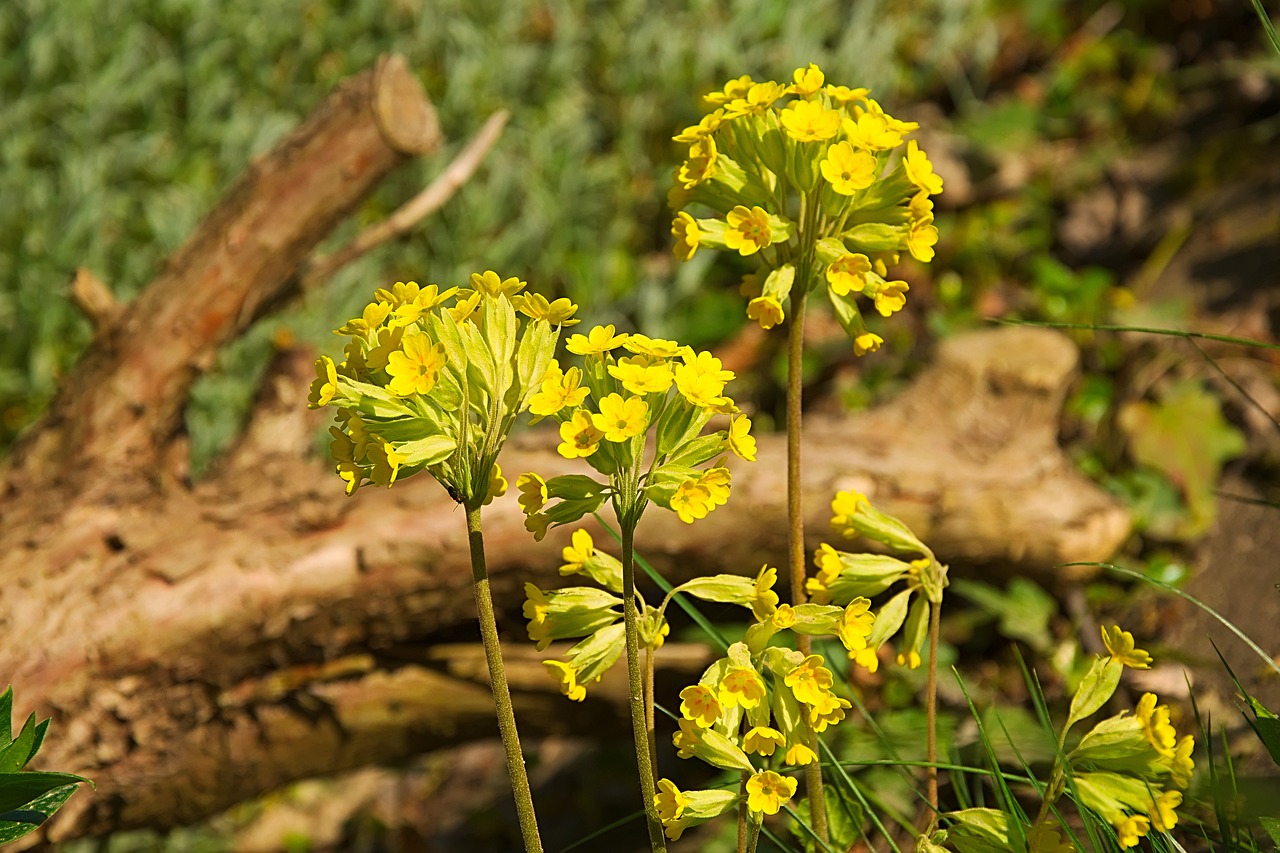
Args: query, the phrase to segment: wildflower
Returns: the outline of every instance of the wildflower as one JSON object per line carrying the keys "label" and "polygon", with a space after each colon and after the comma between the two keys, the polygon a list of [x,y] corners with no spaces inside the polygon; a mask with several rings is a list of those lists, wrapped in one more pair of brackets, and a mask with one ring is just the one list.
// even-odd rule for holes
{"label": "wildflower", "polygon": [[790,604],[783,603],[778,605],[777,609],[769,619],[773,626],[779,630],[786,630],[791,628],[796,624],[797,618],[794,610]]}
{"label": "wildflower", "polygon": [[1163,793],[1154,798],[1149,806],[1148,813],[1152,826],[1158,830],[1167,831],[1173,829],[1178,819],[1175,808],[1182,803],[1183,795],[1180,791],[1172,790]]}
{"label": "wildflower", "polygon": [[1171,724],[1168,706],[1156,706],[1157,698],[1153,693],[1146,693],[1141,698],[1135,710],[1135,716],[1142,724],[1144,734],[1153,747],[1163,755],[1168,756],[1174,752],[1177,739],[1176,731]]}
{"label": "wildflower", "polygon": [[757,726],[750,729],[743,738],[743,750],[749,754],[757,754],[765,756],[772,756],[777,748],[786,746],[785,737],[777,730],[767,726]]}
{"label": "wildflower", "polygon": [[799,142],[815,142],[827,140],[835,136],[840,129],[842,117],[839,112],[826,109],[822,104],[815,101],[794,101],[783,110],[778,119],[791,138]]}
{"label": "wildflower", "polygon": [[931,262],[935,255],[934,247],[938,241],[939,237],[938,229],[933,225],[933,217],[930,215],[923,218],[912,221],[907,234],[907,247],[909,252],[916,260],[926,263]]}
{"label": "wildflower", "polygon": [[554,415],[568,407],[579,407],[589,394],[589,390],[581,386],[582,372],[578,367],[570,367],[568,371],[562,371],[556,360],[553,358],[541,382],[540,390],[529,399],[529,409],[532,414],[539,417]]}
{"label": "wildflower", "polygon": [[610,324],[605,326],[595,326],[588,335],[574,334],[566,342],[566,348],[569,352],[580,355],[602,354],[617,348],[625,343],[628,335],[616,333],[614,325]]}
{"label": "wildflower", "polygon": [[883,343],[883,338],[873,333],[868,332],[858,335],[854,339],[854,347],[855,355],[859,356],[878,351]]}
{"label": "wildflower", "polygon": [[697,485],[707,490],[712,508],[726,504],[730,493],[731,474],[727,468],[717,466],[704,471],[697,480]]}
{"label": "wildflower", "polygon": [[544,320],[554,326],[569,326],[578,324],[580,320],[572,317],[579,307],[567,298],[562,297],[550,302],[541,294],[533,293],[517,294],[512,301],[516,308],[524,314],[535,320]]}
{"label": "wildflower", "polygon": [[784,763],[789,766],[802,766],[810,764],[817,760],[817,756],[815,752],[802,742],[795,742],[789,746],[784,756]]}
{"label": "wildflower", "polygon": [[1123,630],[1117,625],[1113,625],[1109,630],[1105,626],[1101,628],[1102,639],[1111,659],[1125,666],[1137,669],[1148,669],[1152,662],[1152,657],[1147,651],[1136,648],[1133,635],[1129,632]]}
{"label": "wildflower", "polygon": [[425,395],[435,386],[439,372],[445,363],[445,351],[442,344],[433,344],[427,335],[413,332],[404,335],[401,350],[389,353],[385,370],[392,378],[388,388],[392,393],[402,397],[414,394]]}
{"label": "wildflower", "polygon": [[855,652],[850,652],[850,659],[857,665],[862,667],[871,673],[875,673],[878,669],[879,664],[878,647],[868,647]]}
{"label": "wildflower", "polygon": [[496,462],[492,467],[489,485],[483,505],[489,505],[493,500],[506,494],[508,487],[508,482],[502,474],[500,466]]}
{"label": "wildflower", "polygon": [[726,247],[737,251],[744,256],[751,255],[771,244],[772,236],[768,214],[762,207],[754,206],[749,209],[742,205],[737,205],[726,215],[727,227],[724,237]]}
{"label": "wildflower", "polygon": [[714,507],[710,490],[693,478],[680,484],[670,500],[671,508],[676,511],[680,520],[690,524],[695,520],[704,518]]}
{"label": "wildflower", "polygon": [[599,401],[600,412],[592,416],[592,422],[597,430],[601,432],[606,440],[617,443],[623,442],[643,433],[648,425],[648,406],[641,397],[634,396],[624,399],[617,393],[606,396]]}
{"label": "wildflower", "polygon": [[905,294],[909,287],[905,281],[893,281],[884,283],[874,297],[876,310],[883,316],[887,317],[900,310],[905,306],[906,298]]}
{"label": "wildflower", "polygon": [[901,144],[902,138],[900,132],[891,128],[882,114],[867,112],[859,116],[857,120],[844,119],[843,126],[845,134],[854,146],[871,151],[889,150]]}
{"label": "wildflower", "polygon": [[818,655],[809,655],[803,662],[784,677],[784,684],[791,689],[797,701],[812,705],[817,704],[825,694],[829,692],[834,682],[831,671],[822,666],[823,658]]}
{"label": "wildflower", "polygon": [[672,224],[671,233],[676,239],[674,250],[675,256],[682,261],[687,261],[691,259],[699,246],[700,236],[700,231],[697,221],[688,213],[680,210]]}
{"label": "wildflower", "polygon": [[369,339],[384,324],[394,307],[387,302],[376,301],[368,304],[363,310],[361,317],[349,320],[341,327],[335,330],[335,334],[346,335],[356,335]]}
{"label": "wildflower", "polygon": [[731,419],[726,442],[730,450],[740,458],[746,461],[755,461],[757,449],[756,439],[750,435],[751,421],[743,415]]}
{"label": "wildflower", "polygon": [[704,685],[698,684],[684,688],[679,694],[682,701],[680,708],[682,716],[686,719],[692,721],[702,728],[710,728],[716,721],[721,713],[721,704],[714,690]]}
{"label": "wildflower", "polygon": [[784,313],[781,304],[774,298],[770,296],[762,296],[751,300],[748,306],[747,315],[749,319],[757,320],[762,329],[769,330],[784,320]]}
{"label": "wildflower", "polygon": [[828,726],[837,724],[845,718],[847,710],[852,707],[852,703],[845,699],[828,693],[819,704],[812,707],[809,712],[809,722],[815,732],[820,733],[824,732]]}
{"label": "wildflower", "polygon": [[563,441],[556,449],[565,459],[584,458],[591,456],[598,448],[600,440],[604,437],[604,433],[594,425],[592,414],[584,409],[576,409],[570,420],[560,425],[560,435]]}
{"label": "wildflower", "polygon": [[753,84],[752,78],[748,75],[743,75],[727,82],[721,91],[705,94],[704,101],[708,104],[714,106],[720,106],[734,100],[744,98]]}
{"label": "wildflower", "polygon": [[777,570],[764,565],[756,579],[751,607],[755,618],[758,622],[762,622],[771,617],[778,610],[779,597],[777,593],[773,591],[773,587],[776,582],[778,574]]}
{"label": "wildflower", "polygon": [[1177,744],[1172,753],[1162,757],[1162,762],[1168,766],[1173,783],[1180,788],[1185,788],[1189,786],[1194,768],[1194,762],[1191,756],[1194,746],[1194,739],[1192,735],[1185,735]]}
{"label": "wildflower", "polygon": [[909,140],[907,144],[907,150],[903,161],[906,174],[911,183],[922,190],[932,195],[940,194],[943,190],[943,180],[934,173],[932,164],[925,153],[919,147],[915,140]]}
{"label": "wildflower", "polygon": [[652,359],[670,359],[679,355],[689,348],[670,340],[650,338],[640,334],[630,334],[624,344],[624,348],[633,353]]}
{"label": "wildflower", "polygon": [[672,741],[678,752],[678,757],[684,759],[693,757],[695,748],[700,745],[703,729],[690,719],[683,718],[678,721],[678,730],[673,733]]}
{"label": "wildflower", "polygon": [[854,253],[842,256],[828,265],[825,274],[831,291],[838,295],[862,292],[866,284],[866,275],[872,271],[871,261],[865,254]]}
{"label": "wildflower", "polygon": [[591,536],[586,530],[581,528],[573,532],[571,539],[571,545],[562,548],[562,557],[566,562],[559,569],[561,575],[568,575],[580,572],[585,564],[595,553],[594,544]]}
{"label": "wildflower", "polygon": [[366,460],[372,464],[367,473],[370,480],[377,485],[390,487],[395,482],[404,458],[390,442],[378,441],[369,445],[366,455]]}
{"label": "wildflower", "polygon": [[717,151],[714,139],[710,136],[705,136],[691,143],[688,159],[678,168],[677,179],[684,188],[689,189],[706,180],[714,173]]}
{"label": "wildflower", "polygon": [[658,783],[658,791],[653,798],[661,820],[665,824],[679,819],[692,800],[688,795],[683,793],[674,783],[667,779],[661,779]]}
{"label": "wildflower", "polygon": [[522,474],[517,478],[516,485],[521,494],[517,501],[526,515],[531,515],[541,510],[548,498],[547,485],[545,480],[537,474],[532,472],[527,472]]}
{"label": "wildflower", "polygon": [[754,669],[743,667],[732,667],[722,678],[718,695],[721,704],[727,707],[739,706],[745,709],[755,708],[765,696],[765,685],[759,674]]}
{"label": "wildflower", "polygon": [[707,352],[700,352],[695,356],[685,355],[682,363],[674,368],[675,382],[678,391],[691,403],[702,408],[707,408],[721,404],[725,399],[722,395],[725,384],[733,379],[735,374],[731,371],[722,369],[722,362]]}
{"label": "wildflower", "polygon": [[728,102],[725,106],[725,118],[729,119],[744,115],[755,114],[763,114],[773,103],[786,94],[786,87],[771,80],[752,84],[744,96]]}
{"label": "wildflower", "polygon": [[493,270],[488,270],[483,273],[471,273],[470,280],[473,288],[491,298],[502,296],[512,297],[528,285],[517,277],[501,279]]}
{"label": "wildflower", "polygon": [[838,626],[838,635],[845,648],[850,652],[856,652],[866,648],[867,640],[874,624],[875,616],[870,611],[870,600],[864,597],[857,597],[846,606]]}
{"label": "wildflower", "polygon": [[1116,831],[1120,847],[1124,849],[1136,846],[1140,838],[1145,836],[1150,828],[1150,820],[1144,816],[1135,815],[1127,816],[1120,814],[1114,820],[1113,825]]}
{"label": "wildflower", "polygon": [[652,363],[644,356],[629,357],[620,358],[617,364],[608,365],[608,373],[622,383],[624,388],[634,394],[642,395],[652,393],[661,393],[667,391],[674,380],[674,375],[670,366],[664,362]]}
{"label": "wildflower", "polygon": [[823,73],[816,64],[810,63],[805,67],[796,69],[793,73],[794,84],[791,91],[802,97],[808,97],[823,88],[825,78]]}
{"label": "wildflower", "polygon": [[321,356],[315,363],[317,377],[311,384],[308,399],[308,408],[315,409],[328,405],[333,399],[337,391],[337,373],[335,365],[332,359],[326,356]]}
{"label": "wildflower", "polygon": [[529,620],[527,630],[531,640],[539,644],[539,649],[544,648],[548,639],[547,615],[550,607],[550,603],[545,594],[532,583],[526,582],[524,588],[526,599],[523,606],[523,614],[525,619]]}
{"label": "wildflower", "polygon": [[829,98],[838,103],[843,104],[847,104],[866,101],[870,89],[864,88],[851,88],[840,85],[827,84],[825,87],[825,92]]}
{"label": "wildflower", "polygon": [[912,650],[899,653],[896,657],[896,663],[900,666],[904,666],[911,670],[918,669],[922,662],[922,658],[918,651]]}
{"label": "wildflower", "polygon": [[747,801],[749,810],[770,815],[775,814],[788,802],[795,793],[797,786],[796,779],[789,777],[785,777],[773,771],[763,771],[752,776],[746,783]]}
{"label": "wildflower", "polygon": [[573,701],[583,702],[586,694],[585,687],[577,683],[577,671],[569,664],[554,660],[547,660],[542,663],[552,676],[560,682],[560,689],[563,695]]}
{"label": "wildflower", "polygon": [[525,529],[534,535],[535,541],[540,541],[544,538],[551,523],[550,517],[545,512],[536,512],[531,514],[527,515],[525,522]]}
{"label": "wildflower", "polygon": [[822,175],[835,191],[841,195],[850,196],[860,190],[868,188],[875,182],[876,160],[870,153],[857,150],[847,141],[841,141],[828,148],[826,158],[819,164]]}

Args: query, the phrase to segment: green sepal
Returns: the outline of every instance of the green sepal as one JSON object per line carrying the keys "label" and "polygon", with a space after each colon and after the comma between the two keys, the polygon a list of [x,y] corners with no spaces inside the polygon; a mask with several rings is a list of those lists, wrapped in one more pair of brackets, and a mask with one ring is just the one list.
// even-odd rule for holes
{"label": "green sepal", "polygon": [[813,142],[796,142],[791,147],[790,168],[787,173],[799,190],[806,193],[812,191],[817,184],[820,172],[818,165],[822,158],[823,143]]}
{"label": "green sepal", "polygon": [[548,499],[558,499],[571,501],[602,500],[609,494],[609,488],[587,475],[575,474],[568,474],[553,477],[545,481]]}
{"label": "green sepal", "polygon": [[902,651],[919,653],[926,637],[929,613],[929,602],[924,595],[919,595],[911,604],[905,621],[902,642]]}
{"label": "green sepal", "polygon": [[517,386],[520,390],[514,411],[523,413],[528,407],[530,398],[540,390],[540,383],[546,372],[554,355],[559,335],[559,328],[553,329],[546,320],[532,320],[527,322],[516,355]]}
{"label": "green sepal", "polygon": [[910,573],[911,567],[909,563],[887,555],[867,553],[849,553],[836,551],[843,568],[837,578],[828,587],[828,592],[834,604],[846,605],[857,597],[873,597],[885,591]]}
{"label": "green sepal", "polygon": [[[710,419],[711,413],[691,404],[678,393],[671,397],[659,416],[656,431],[656,452],[659,459],[666,458],[668,462],[678,461],[675,457],[685,457],[685,446],[697,438]],[[697,462],[685,462],[679,463],[692,466],[700,464],[705,458]]]}
{"label": "green sepal", "polygon": [[798,634],[814,636],[836,635],[838,625],[844,613],[844,607],[807,603],[791,608],[795,618],[795,623],[788,629]]}
{"label": "green sepal", "polygon": [[1104,719],[1090,730],[1067,757],[1073,762],[1099,762],[1109,764],[1116,761],[1127,763],[1134,759],[1140,759],[1143,766],[1152,758],[1159,757],[1158,753],[1146,738],[1141,720],[1129,713]]}
{"label": "green sepal", "polygon": [[584,686],[590,682],[597,681],[614,665],[625,649],[625,626],[621,621],[601,628],[585,639],[571,648],[567,654],[577,672],[578,683]]}
{"label": "green sepal", "polygon": [[354,410],[364,415],[380,419],[396,419],[415,416],[417,414],[403,398],[398,397],[382,387],[339,376],[337,392],[333,404]]}
{"label": "green sepal", "polygon": [[769,273],[762,288],[762,295],[775,299],[780,305],[788,298],[794,283],[796,272],[794,265],[790,264],[784,264]]}
{"label": "green sepal", "polygon": [[842,236],[852,251],[866,253],[896,251],[901,247],[906,234],[905,228],[881,223],[861,223],[847,230]]}
{"label": "green sepal", "polygon": [[729,574],[718,574],[713,576],[696,578],[677,587],[672,591],[686,594],[707,601],[734,604],[750,607],[755,595],[755,579]]}
{"label": "green sepal", "polygon": [[505,400],[515,378],[513,362],[517,339],[518,324],[514,308],[509,298],[501,296],[495,298],[483,297],[481,311],[481,329],[486,350],[492,358],[494,373],[490,393],[491,399]]}
{"label": "green sepal", "polygon": [[876,648],[896,633],[906,619],[909,603],[914,590],[909,588],[898,593],[882,606],[876,614],[872,630],[867,639],[868,648]]}
{"label": "green sepal", "polygon": [[699,467],[725,451],[726,447],[727,432],[723,430],[713,434],[691,438],[676,447],[674,452],[668,460],[668,464],[691,468]]}
{"label": "green sepal", "polygon": [[1089,670],[1082,680],[1072,700],[1066,727],[1068,729],[1077,722],[1091,715],[1103,707],[1111,698],[1119,684],[1123,665],[1109,657],[1097,656]]}
{"label": "green sepal", "polygon": [[867,329],[865,322],[856,303],[855,293],[838,294],[828,286],[826,291],[838,321],[850,338],[855,338],[859,335],[866,333]]}

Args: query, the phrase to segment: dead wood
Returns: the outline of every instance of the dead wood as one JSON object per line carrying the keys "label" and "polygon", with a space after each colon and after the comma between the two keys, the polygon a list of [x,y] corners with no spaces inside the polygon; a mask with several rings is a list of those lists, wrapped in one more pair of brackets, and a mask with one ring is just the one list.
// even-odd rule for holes
{"label": "dead wood", "polygon": [[[439,139],[429,105],[399,59],[346,83],[273,152],[254,164],[146,291],[130,305],[100,312],[102,327],[50,410],[0,470],[0,628],[11,641],[0,647],[0,671],[18,687],[18,697],[54,718],[41,766],[86,774],[99,788],[78,793],[48,829],[50,837],[68,838],[132,827],[186,825],[290,780],[398,759],[492,734],[496,730],[478,649],[442,648],[475,636],[463,513],[426,475],[347,498],[326,463],[309,452],[325,416],[305,409],[312,357],[301,351],[281,352],[261,388],[254,415],[238,442],[198,486],[182,477],[182,413],[192,381],[222,346],[297,286],[299,266],[320,240],[382,175]],[[1106,558],[1128,533],[1125,510],[1074,472],[1056,445],[1056,422],[1077,355],[1069,340],[1042,329],[1005,329],[955,338],[909,391],[882,409],[834,420],[810,420],[804,450],[811,547],[823,538],[831,495],[855,487],[910,522],[950,563],[997,563],[1047,576],[1058,561]],[[606,681],[580,706],[561,698],[521,636],[522,583],[558,586],[558,554],[568,530],[535,546],[510,495],[485,511],[493,589],[513,658],[512,686],[522,732],[529,737],[622,724],[623,702]],[[757,463],[736,465],[733,501],[692,528],[655,508],[640,526],[639,547],[674,579],[706,570],[752,572],[784,555],[784,438],[762,435]],[[513,440],[501,461],[506,472],[572,470],[544,432]],[[686,675],[702,666],[704,650],[672,650],[662,658],[662,671]]]}

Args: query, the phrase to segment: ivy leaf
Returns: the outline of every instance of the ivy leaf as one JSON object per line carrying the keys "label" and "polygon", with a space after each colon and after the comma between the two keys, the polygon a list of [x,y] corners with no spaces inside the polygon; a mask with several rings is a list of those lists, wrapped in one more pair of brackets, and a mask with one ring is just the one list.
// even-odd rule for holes
{"label": "ivy leaf", "polygon": [[1158,404],[1144,401],[1127,404],[1120,413],[1119,424],[1128,437],[1130,451],[1137,462],[1162,473],[1180,489],[1188,507],[1188,518],[1172,532],[1179,538],[1191,539],[1203,534],[1214,521],[1216,508],[1213,490],[1224,462],[1241,454],[1245,448],[1244,436],[1223,418],[1219,400],[1195,381],[1183,381],[1165,390]]}

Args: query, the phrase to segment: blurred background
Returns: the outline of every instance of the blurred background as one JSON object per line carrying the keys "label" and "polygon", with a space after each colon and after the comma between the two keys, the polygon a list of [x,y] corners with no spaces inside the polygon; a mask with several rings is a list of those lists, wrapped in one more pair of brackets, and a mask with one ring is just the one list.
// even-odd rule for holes
{"label": "blurred background", "polygon": [[[739,75],[788,81],[795,67],[816,61],[832,82],[865,87],[894,115],[921,123],[920,141],[947,182],[939,203],[940,245],[932,265],[902,264],[912,292],[905,315],[876,329],[888,342],[877,356],[855,360],[846,340],[817,326],[807,367],[812,410],[863,409],[892,394],[920,370],[938,339],[996,318],[1187,328],[1274,342],[1280,315],[1280,63],[1252,6],[1239,0],[905,0],[693,0],[502,2],[495,0],[221,0],[8,0],[0,6],[0,455],[43,408],[90,338],[90,327],[65,298],[72,271],[84,265],[126,300],[141,290],[252,158],[266,151],[338,83],[386,52],[403,53],[431,95],[449,144],[394,175],[333,238],[335,245],[382,218],[428,183],[495,109],[511,110],[509,127],[474,179],[412,234],[371,253],[231,347],[198,387],[187,416],[196,476],[237,431],[273,348],[302,342],[334,355],[342,342],[328,331],[359,311],[374,289],[400,279],[461,285],[469,272],[490,268],[578,302],[585,317],[732,353],[739,371],[754,370],[761,428],[781,410],[781,337],[750,330],[736,285],[749,266],[707,251],[682,266],[671,254],[666,194],[680,150],[670,137],[703,114],[700,95]],[[1228,493],[1266,503],[1280,498],[1280,404],[1275,353],[1205,341],[1203,354],[1180,339],[1076,330],[1085,368],[1069,400],[1061,437],[1080,468],[1132,507],[1138,533],[1117,560],[1172,584],[1185,583]],[[1067,626],[1052,595],[992,588],[972,595],[973,609],[948,642],[980,653],[1014,639],[1049,659]],[[1103,583],[1089,589],[1092,602],[1160,620],[1125,590]]]}

